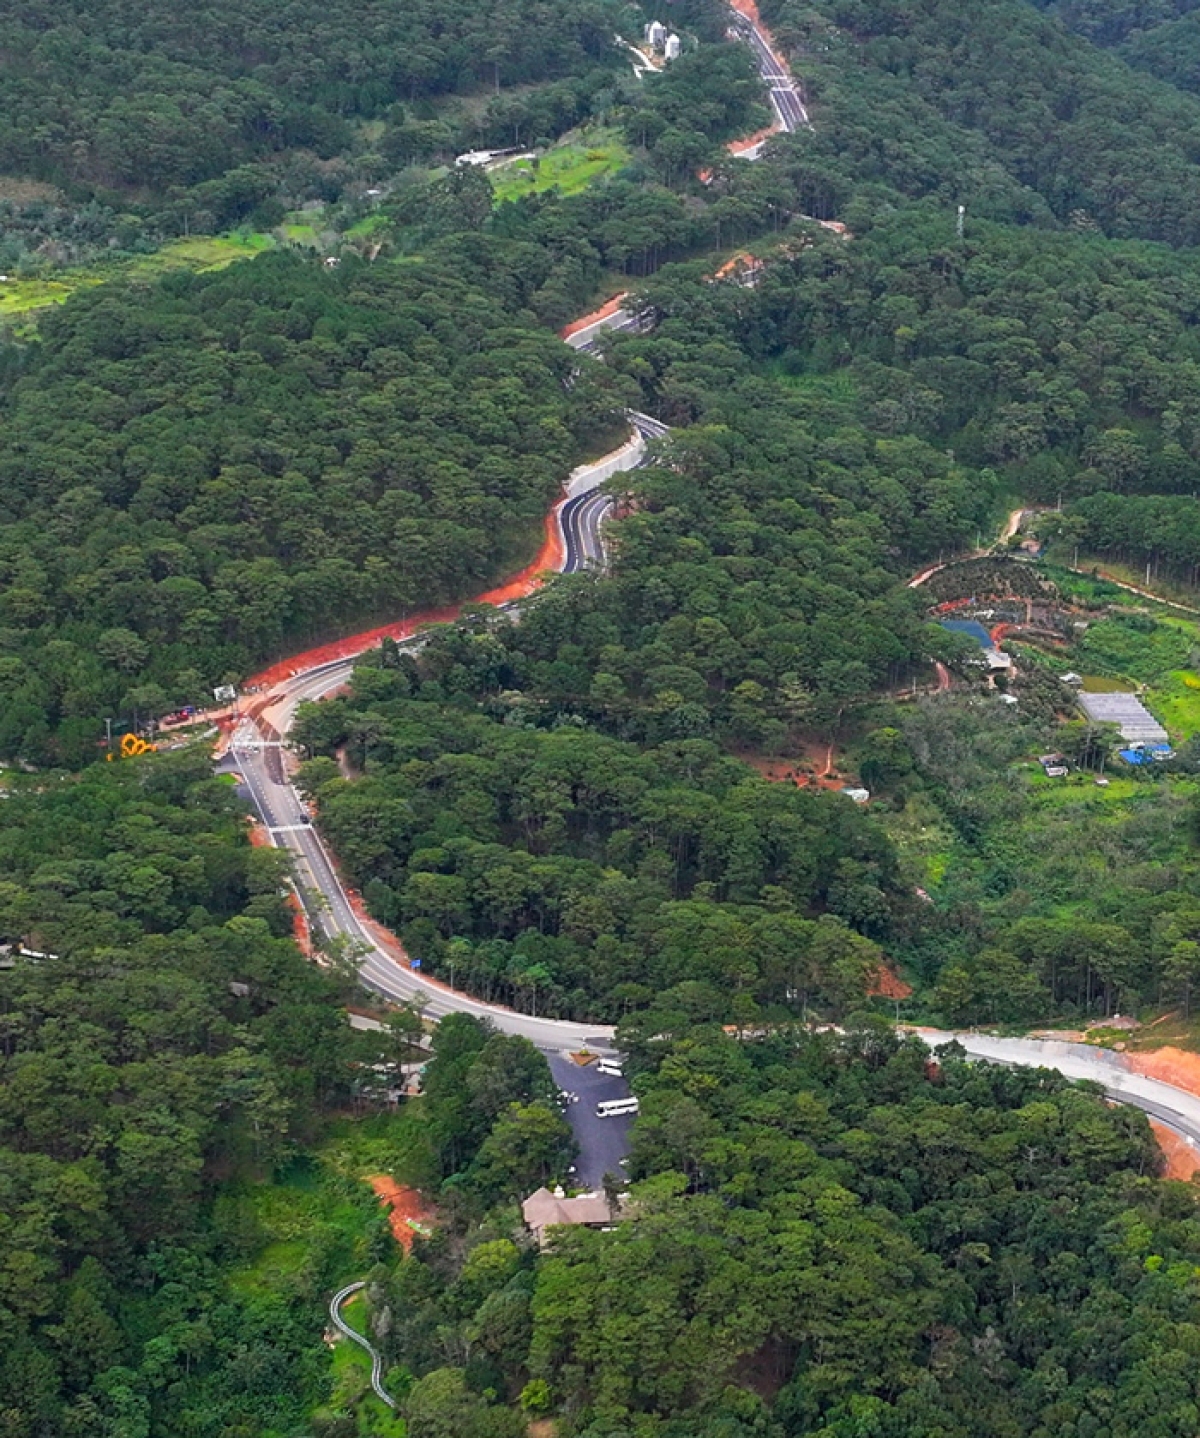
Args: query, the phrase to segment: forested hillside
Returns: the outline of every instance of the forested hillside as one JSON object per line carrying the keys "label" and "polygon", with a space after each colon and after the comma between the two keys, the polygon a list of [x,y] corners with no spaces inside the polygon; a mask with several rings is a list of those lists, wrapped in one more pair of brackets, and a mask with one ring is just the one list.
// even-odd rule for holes
{"label": "forested hillside", "polygon": [[[611,1020],[657,999],[706,1019],[787,1001],[842,1013],[860,1001],[878,973],[882,953],[866,936],[888,932],[891,905],[900,901],[889,847],[847,800],[769,784],[677,721],[682,698],[665,687],[688,682],[689,670],[665,663],[658,669],[660,741],[643,747],[605,737],[551,701],[516,689],[518,664],[484,628],[467,637],[447,633],[402,667],[357,669],[351,696],[307,708],[296,737],[316,757],[301,768],[300,782],[317,800],[323,825],[376,916],[399,929],[411,951],[440,974],[484,997],[540,1012]],[[346,783],[330,756],[342,747],[363,776]],[[469,693],[488,671],[485,712],[466,713]],[[754,718],[752,695],[733,697]],[[595,687],[615,686],[613,675],[600,675]]]}
{"label": "forested hillside", "polygon": [[913,8],[886,0],[818,0],[816,6],[773,0],[762,8],[783,42],[796,48],[812,99],[823,115],[813,149],[837,176],[854,175],[909,195],[934,192],[977,213],[1035,223],[1095,224],[1108,234],[1160,239],[1176,245],[1195,244],[1200,172],[1194,160],[1200,127],[1200,101],[1129,67],[1066,31],[1023,0],[991,0],[965,8],[951,0]]}
{"label": "forested hillside", "polygon": [[[973,677],[963,642],[925,619],[940,590],[908,587],[915,570],[988,544],[1017,504],[1058,505],[1043,534],[1196,581],[1195,466],[1200,459],[1200,97],[1194,96],[1185,2],[764,0],[764,12],[802,75],[814,129],[773,139],[757,165],[731,158],[725,143],[768,119],[763,89],[716,0],[671,6],[687,50],[668,72],[639,81],[612,39],[652,16],[599,3],[387,8],[83,6],[58,0],[0,21],[0,168],[63,187],[13,222],[22,265],[52,231],[71,255],[244,220],[282,234],[283,196],[344,203],[341,263],[277,253],[214,275],[95,287],[0,357],[0,971],[0,1438],[396,1438],[522,1438],[544,1418],[561,1438],[1195,1438],[1199,1222],[1194,1188],[1157,1182],[1160,1158],[1143,1116],[1049,1075],[937,1061],[870,1011],[898,965],[914,986],[907,1012],[963,1023],[1036,1023],[1191,1002],[1200,978],[1199,750],[1101,788],[1086,767],[1104,747],[1056,677],[1067,662],[1133,674],[1198,669],[1182,623],[1094,606],[1065,620],[1060,665],[1022,656],[1005,706]],[[249,847],[242,808],[201,751],[94,765],[106,721],[150,718],[316,641],[474,594],[527,560],[570,465],[623,439],[629,404],[675,427],[614,490],[607,570],[561,578],[512,615],[477,610],[409,654],[388,643],[364,658],[346,692],[301,711],[299,783],[347,879],[437,979],[528,1013],[615,1022],[640,1111],[626,1173],[606,1177],[611,1232],[571,1231],[538,1252],[515,1207],[537,1185],[575,1182],[576,1149],[545,1058],[459,1013],[427,1035],[414,1011],[353,1034],[354,950],[333,942],[309,965],[294,945],[278,853]],[[505,200],[504,176],[446,165],[464,139],[533,145],[599,115],[613,152],[579,194],[531,188]],[[358,1403],[349,1346],[323,1344],[329,1295],[354,1278],[400,1417]],[[647,329],[605,339],[599,360],[568,351],[553,332],[599,299],[628,288]],[[364,1176],[419,1185],[438,1214],[401,1261]],[[759,256],[754,285],[714,282],[732,246]],[[1085,771],[1057,789],[1031,758],[1055,746]],[[828,791],[835,762],[873,791],[869,808]],[[419,1058],[424,1095],[392,1103]]]}
{"label": "forested hillside", "polygon": [[777,1438],[819,1433],[909,1438],[1148,1432],[1182,1438],[1194,1431],[1197,1411],[1189,1365],[1200,1235],[1193,1192],[1149,1181],[1155,1157],[1145,1119],[1041,1073],[969,1066],[952,1057],[930,1068],[923,1046],[868,1022],[839,1037],[794,1033],[742,1044],[713,1030],[685,1029],[672,1041],[630,1031],[643,1106],[632,1157],[635,1217],[613,1234],[566,1229],[537,1262],[481,1232],[463,1263],[442,1237],[372,1285],[386,1352],[416,1379],[404,1400],[413,1434],[506,1435],[519,1429],[487,1396],[519,1396],[527,1414],[559,1411],[564,1433],[599,1438],[633,1431],[651,1438]]}
{"label": "forested hillside", "polygon": [[[282,1158],[294,1140],[312,1132],[321,1107],[344,1096],[348,1079],[337,991],[294,947],[276,854],[250,848],[240,807],[200,752],[141,764],[95,766],[78,779],[9,783],[0,812],[0,841],[5,879],[0,895],[0,940],[37,950],[37,958],[8,958],[0,971],[0,1413],[13,1435],[145,1433],[151,1409],[191,1368],[198,1376],[224,1364],[229,1345],[272,1346],[271,1323],[227,1308],[216,1269],[211,1204],[219,1178]],[[282,1384],[271,1399],[279,1418],[289,1411]]]}
{"label": "forested hillside", "polygon": [[186,9],[155,0],[144,6],[55,0],[51,4],[11,9],[0,27],[0,169],[87,190],[158,202],[191,188],[190,208],[210,208],[234,220],[274,192],[277,179],[268,162],[292,152],[310,151],[325,159],[362,146],[359,123],[389,114],[402,124],[404,102],[470,88],[511,86],[615,66],[613,12],[600,0],[568,6],[552,0],[497,4],[407,2],[402,10],[382,3],[230,3],[226,0]]}
{"label": "forested hillside", "polygon": [[105,717],[148,715],[203,698],[211,685],[242,676],[258,662],[359,622],[469,595],[530,556],[546,508],[585,445],[609,423],[603,370],[566,389],[570,352],[487,295],[436,266],[324,268],[275,256],[207,278],[180,276],[151,289],[97,291],[56,315],[9,389],[0,423],[0,563],[6,702],[0,722],[0,753],[42,762],[57,751],[78,759],[103,738]]}

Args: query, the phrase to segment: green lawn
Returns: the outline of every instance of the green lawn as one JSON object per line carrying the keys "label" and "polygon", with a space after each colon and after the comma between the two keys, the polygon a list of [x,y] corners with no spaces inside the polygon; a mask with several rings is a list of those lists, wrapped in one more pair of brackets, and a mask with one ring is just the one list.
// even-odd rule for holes
{"label": "green lawn", "polygon": [[[360,1438],[406,1438],[406,1425],[374,1393],[370,1385],[371,1361],[365,1350],[348,1339],[340,1336],[333,1348],[331,1358],[333,1390],[328,1404],[314,1414],[316,1419],[347,1411],[355,1414]],[[347,1301],[342,1310],[343,1317],[352,1328],[366,1332],[366,1309],[364,1297],[360,1292]]]}
{"label": "green lawn", "polygon": [[[297,1160],[262,1182],[240,1184],[224,1198],[218,1225],[225,1243],[236,1243],[246,1256],[226,1273],[231,1300],[253,1306],[281,1302],[306,1315],[316,1314],[341,1285],[364,1276],[376,1260],[381,1208],[363,1179],[372,1173],[389,1172],[402,1182],[418,1182],[429,1164],[418,1102],[392,1113],[336,1121],[312,1156]],[[329,1351],[330,1389],[315,1415],[353,1414],[360,1438],[404,1438],[405,1427],[369,1389],[370,1364],[365,1351],[342,1338]],[[366,1333],[365,1299],[359,1294],[342,1310],[351,1326]]]}
{"label": "green lawn", "polygon": [[1107,785],[1097,785],[1093,773],[1075,770],[1065,778],[1049,779],[1039,766],[1030,766],[1028,780],[1033,798],[1040,808],[1058,808],[1073,805],[1100,808],[1127,800],[1146,791],[1146,782],[1118,773],[1103,775],[1110,780]]}
{"label": "green lawn", "polygon": [[603,131],[584,137],[577,142],[554,148],[536,160],[520,160],[492,172],[492,181],[497,203],[518,199],[527,194],[544,192],[555,188],[567,195],[579,192],[591,184],[621,169],[629,160],[629,152],[614,131]]}
{"label": "green lawn", "polygon": [[86,283],[95,284],[101,282],[97,276],[87,280],[77,279],[73,276],[59,280],[29,279],[11,279],[0,285],[0,321],[22,316],[34,310],[61,303],[76,289]]}
{"label": "green lawn", "polygon": [[387,232],[390,222],[386,216],[378,212],[374,212],[365,216],[344,232],[346,238],[357,238],[368,237],[382,231]]}
{"label": "green lawn", "polygon": [[1166,726],[1174,742],[1183,742],[1200,730],[1200,677],[1192,670],[1182,669],[1168,672],[1163,679],[1154,685],[1147,696],[1150,706]]}

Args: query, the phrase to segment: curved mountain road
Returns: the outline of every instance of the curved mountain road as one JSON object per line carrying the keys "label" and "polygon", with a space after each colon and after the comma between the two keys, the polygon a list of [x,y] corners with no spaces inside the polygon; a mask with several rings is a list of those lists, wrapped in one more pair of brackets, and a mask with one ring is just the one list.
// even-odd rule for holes
{"label": "curved mountain road", "polygon": [[[267,727],[244,724],[235,735],[227,765],[241,773],[273,843],[289,850],[313,920],[328,937],[340,936],[358,947],[363,984],[391,1000],[416,1002],[433,1018],[462,1011],[489,1020],[504,1032],[523,1035],[548,1052],[587,1047],[600,1052],[612,1048],[614,1031],[611,1027],[537,1017],[480,1001],[427,977],[381,944],[348,896],[323,841],[308,820],[304,805],[285,775],[279,738],[289,732],[298,704],[331,694],[348,682],[355,660],[345,658],[296,675],[277,688],[262,717]],[[1068,1078],[1095,1080],[1115,1100],[1136,1105],[1200,1145],[1200,1099],[1173,1086],[1132,1073],[1121,1065],[1120,1056],[1085,1046],[1051,1041],[995,1038],[970,1033],[923,1030],[920,1035],[933,1045],[956,1038],[972,1055],[997,1062],[1058,1068]],[[603,561],[601,527],[612,500],[599,492],[600,477],[575,491],[559,510],[564,540],[564,572],[576,572]],[[749,43],[785,131],[810,124],[793,82],[754,22],[738,14],[734,28]],[[632,410],[627,416],[636,433],[646,440],[662,439],[669,427],[650,416]],[[635,317],[619,309],[602,327],[636,329]],[[933,566],[911,581],[917,586],[943,566]],[[424,642],[418,634],[401,645],[415,649]],[[354,1286],[334,1300],[344,1301]]]}
{"label": "curved mountain road", "polygon": [[[245,720],[235,729],[223,767],[241,777],[272,843],[290,852],[297,886],[313,926],[327,938],[353,946],[363,986],[390,1000],[417,1004],[431,1019],[462,1011],[489,1021],[504,1032],[521,1035],[549,1053],[567,1049],[612,1050],[614,1031],[611,1026],[539,1017],[475,999],[424,974],[417,963],[405,962],[397,945],[383,941],[341,880],[329,849],[310,821],[306,806],[287,775],[283,751],[299,705],[329,696],[349,682],[356,659],[349,656],[297,673],[276,687],[257,720]],[[563,504],[558,514],[564,541],[563,572],[576,572],[603,564],[602,524],[613,502],[600,488],[609,466],[602,462],[575,476],[578,491]],[[628,418],[637,437],[659,439],[669,432],[668,426],[648,415],[630,411]],[[631,453],[628,445],[615,453],[624,465],[640,462],[644,450]],[[398,643],[402,649],[416,650],[426,641],[420,633]]]}
{"label": "curved mountain road", "polygon": [[1000,1037],[968,1031],[946,1031],[911,1026],[910,1030],[931,1047],[956,1040],[972,1058],[1013,1066],[1057,1069],[1065,1078],[1097,1082],[1111,1100],[1138,1107],[1200,1148],[1200,1097],[1172,1085],[1134,1072],[1126,1066],[1123,1056],[1113,1051],[1061,1040]]}

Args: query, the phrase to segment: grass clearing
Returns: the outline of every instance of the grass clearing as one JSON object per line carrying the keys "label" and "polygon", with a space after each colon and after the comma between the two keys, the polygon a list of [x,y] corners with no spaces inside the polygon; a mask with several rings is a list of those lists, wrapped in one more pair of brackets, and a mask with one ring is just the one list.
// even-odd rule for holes
{"label": "grass clearing", "polygon": [[[334,1121],[314,1153],[278,1169],[266,1181],[241,1183],[224,1196],[215,1219],[222,1246],[241,1254],[225,1272],[230,1300],[256,1312],[280,1304],[307,1326],[342,1285],[362,1277],[391,1250],[386,1217],[373,1191],[363,1180],[368,1174],[390,1173],[403,1184],[420,1179],[428,1158],[419,1100],[396,1111]],[[327,1382],[319,1385],[320,1400],[311,1417],[351,1416],[361,1438],[405,1438],[405,1425],[370,1391],[370,1362],[364,1350],[344,1338],[322,1352],[328,1355]],[[342,1310],[351,1326],[367,1334],[366,1298],[357,1294]],[[320,1330],[312,1330],[315,1348]]]}
{"label": "grass clearing", "polygon": [[35,279],[9,279],[0,285],[0,321],[19,318],[33,311],[63,303],[76,289],[103,282],[99,276],[85,276],[81,271],[77,279],[74,271],[57,280]]}
{"label": "grass clearing", "polygon": [[150,281],[168,273],[184,270],[202,273],[218,270],[236,261],[253,257],[275,246],[271,235],[250,231],[238,231],[219,236],[193,236],[171,242],[152,254],[118,259],[93,267],[59,271],[53,279],[12,279],[0,284],[0,323],[30,321],[36,313],[63,302],[73,294],[111,281],[128,280]]}
{"label": "grass clearing", "polygon": [[1185,741],[1200,731],[1200,676],[1191,670],[1182,669],[1168,672],[1161,681],[1153,686],[1148,696],[1149,704],[1165,725],[1176,743]]}
{"label": "grass clearing", "polygon": [[1104,776],[1109,779],[1108,785],[1098,785],[1090,772],[1074,771],[1064,778],[1053,779],[1046,776],[1038,766],[1030,766],[1029,784],[1032,796],[1039,807],[1056,809],[1076,805],[1088,809],[1104,809],[1146,793],[1149,781],[1120,775]]}
{"label": "grass clearing", "polygon": [[574,194],[621,169],[631,157],[628,150],[614,131],[602,131],[580,137],[577,141],[551,149],[538,159],[518,160],[493,172],[491,176],[496,202],[501,203],[518,199],[525,195],[556,189],[565,195]]}

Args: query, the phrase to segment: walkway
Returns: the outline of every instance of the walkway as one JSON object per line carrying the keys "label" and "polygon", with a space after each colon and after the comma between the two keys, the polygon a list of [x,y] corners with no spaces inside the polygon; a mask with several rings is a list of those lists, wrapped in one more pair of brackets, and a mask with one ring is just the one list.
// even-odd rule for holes
{"label": "walkway", "polygon": [[365,1337],[347,1324],[341,1314],[341,1308],[349,1299],[366,1287],[365,1281],[358,1281],[350,1284],[337,1292],[330,1301],[329,1312],[331,1320],[337,1330],[366,1351],[371,1359],[371,1386],[378,1397],[390,1408],[396,1410],[398,1405],[385,1389],[382,1382],[383,1358]]}

